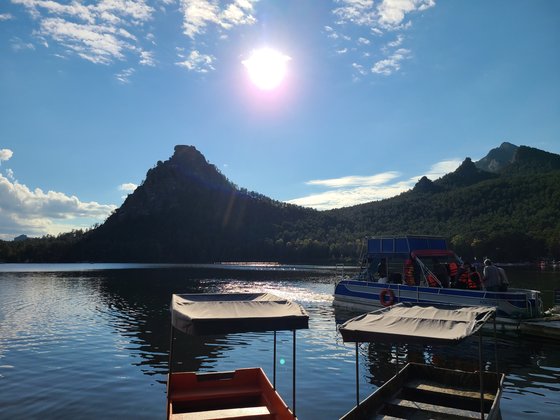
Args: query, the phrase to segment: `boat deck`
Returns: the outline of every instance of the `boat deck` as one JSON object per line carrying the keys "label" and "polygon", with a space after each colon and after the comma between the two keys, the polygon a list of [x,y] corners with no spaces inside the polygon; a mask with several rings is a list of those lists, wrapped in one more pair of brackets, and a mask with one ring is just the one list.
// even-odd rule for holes
{"label": "boat deck", "polygon": [[[480,418],[480,392],[458,387],[442,386],[434,382],[416,379],[406,383],[397,395],[386,403],[375,418],[382,419],[394,418],[411,419],[463,419]],[[495,394],[485,393],[484,398],[485,413],[489,412],[495,398]]]}
{"label": "boat deck", "polygon": [[480,390],[480,376],[478,372],[466,372],[410,363],[406,367],[343,417],[344,420],[373,419],[481,419],[481,404],[485,419],[492,419],[499,418],[499,407],[498,402],[501,395],[501,384],[504,376],[489,372],[483,373],[484,391],[482,400]]}

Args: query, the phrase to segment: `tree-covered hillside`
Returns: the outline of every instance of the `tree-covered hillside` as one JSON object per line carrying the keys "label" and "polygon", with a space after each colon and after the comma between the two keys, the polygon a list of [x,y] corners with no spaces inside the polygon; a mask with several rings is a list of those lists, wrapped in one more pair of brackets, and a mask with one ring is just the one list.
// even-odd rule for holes
{"label": "tree-covered hillside", "polygon": [[468,257],[488,255],[501,261],[527,261],[545,256],[560,257],[560,156],[531,148],[505,143],[474,164],[468,157],[457,170],[437,180],[421,179],[413,189],[393,198],[346,208],[320,212],[275,201],[262,195],[235,186],[192,146],[176,146],[173,157],[149,170],[144,182],[105,223],[89,231],[15,242],[0,242],[0,261],[108,261],[183,262],[245,261],[318,262],[355,261],[365,236],[400,234],[428,234],[446,236],[458,254]]}

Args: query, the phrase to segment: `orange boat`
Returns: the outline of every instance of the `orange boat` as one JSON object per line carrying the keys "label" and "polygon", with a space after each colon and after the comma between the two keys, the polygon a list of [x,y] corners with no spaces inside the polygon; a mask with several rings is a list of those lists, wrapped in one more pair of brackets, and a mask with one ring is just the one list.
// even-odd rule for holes
{"label": "orange boat", "polygon": [[[177,420],[244,419],[275,419],[282,420],[295,418],[295,365],[295,335],[297,329],[308,328],[308,315],[301,306],[267,293],[245,293],[241,294],[205,294],[173,295],[171,307],[172,320],[169,371],[167,389],[167,419]],[[191,335],[209,335],[246,332],[274,331],[274,380],[272,384],[261,368],[255,367],[226,372],[199,373],[195,372],[172,372],[173,362],[173,346],[175,329]],[[293,374],[293,412],[275,390],[276,362],[276,331],[292,330],[294,335]]]}

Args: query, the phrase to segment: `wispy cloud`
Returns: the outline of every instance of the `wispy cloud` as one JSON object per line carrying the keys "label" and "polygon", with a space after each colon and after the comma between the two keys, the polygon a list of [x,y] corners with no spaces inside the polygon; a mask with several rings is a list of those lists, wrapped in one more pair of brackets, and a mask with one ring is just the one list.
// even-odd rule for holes
{"label": "wispy cloud", "polygon": [[215,70],[213,64],[215,60],[215,56],[200,53],[198,50],[194,50],[189,53],[188,57],[184,60],[176,63],[176,65],[186,68],[191,71],[194,71],[200,73],[206,73],[210,71]]}
{"label": "wispy cloud", "polygon": [[[40,47],[49,48],[54,56],[64,58],[76,56],[95,64],[108,65],[121,62],[127,68],[135,68],[139,66],[156,66],[163,60],[161,56],[156,56],[155,48],[158,44],[155,33],[156,13],[179,13],[181,18],[176,30],[183,32],[188,57],[177,54],[176,64],[192,72],[205,73],[215,70],[217,44],[226,41],[234,29],[253,26],[257,23],[257,8],[264,9],[269,6],[267,2],[255,0],[104,0],[91,1],[71,0],[10,0],[14,4],[19,5],[31,16],[35,26],[31,40],[14,40],[11,47],[19,51]],[[331,24],[324,26],[323,31],[334,45],[333,50],[342,58],[358,65],[352,66],[355,77],[361,78],[369,74],[391,74],[399,70],[406,55],[402,54],[406,40],[404,33],[411,27],[412,19],[421,12],[435,6],[435,0],[334,0]],[[11,13],[1,13],[0,21],[15,19]],[[372,72],[362,72],[363,68],[376,69]],[[128,83],[131,79],[120,77]],[[163,57],[166,49],[161,49]]]}
{"label": "wispy cloud", "polygon": [[389,57],[385,59],[379,61],[375,63],[371,69],[372,73],[374,73],[386,75],[390,75],[400,69],[402,61],[410,57],[410,50],[402,48],[396,51]]}
{"label": "wispy cloud", "polygon": [[24,42],[21,38],[17,37],[13,37],[10,39],[10,43],[12,50],[18,52],[26,50],[35,50],[35,45],[32,43],[28,42]]}
{"label": "wispy cloud", "polygon": [[97,2],[82,3],[77,1],[67,2],[52,0],[10,0],[15,4],[23,6],[39,25],[33,34],[40,43],[48,48],[49,40],[63,47],[62,51],[57,51],[56,55],[63,56],[74,54],[95,64],[110,64],[116,61],[125,61],[130,54],[140,56],[139,62],[142,65],[153,65],[153,57],[146,53],[139,43],[138,37],[133,33],[141,28],[143,24],[151,20],[155,9],[147,4],[147,0],[101,0]]}
{"label": "wispy cloud", "polygon": [[131,183],[124,183],[120,185],[119,185],[118,189],[121,191],[129,192],[133,192],[138,186],[137,184]]}
{"label": "wispy cloud", "polygon": [[391,171],[368,176],[348,176],[332,179],[312,180],[305,183],[309,185],[329,188],[326,191],[287,201],[290,203],[322,210],[351,206],[393,197],[414,187],[415,183],[424,175],[433,180],[453,171],[462,163],[459,159],[450,159],[433,164],[426,173],[406,179],[399,172]]}
{"label": "wispy cloud", "polygon": [[33,190],[15,180],[13,172],[9,170],[7,178],[0,173],[0,226],[2,226],[1,239],[10,239],[23,233],[29,236],[41,236],[47,234],[56,234],[76,228],[86,228],[97,222],[104,220],[117,206],[112,205],[104,205],[93,201],[89,202],[82,202],[75,196],[69,196],[60,192],[50,191],[44,192],[40,187]]}
{"label": "wispy cloud", "polygon": [[[362,71],[363,68],[371,68],[371,74],[389,75],[400,70],[403,59],[410,57],[411,50],[399,47],[407,40],[403,33],[411,27],[413,14],[423,11],[435,6],[435,0],[384,0],[380,1],[366,0],[336,0],[337,6],[333,10],[335,28],[331,26],[325,26],[326,35],[335,42],[335,51],[340,51],[343,47],[359,53],[360,60],[356,60],[353,65],[355,78],[358,80],[367,74]],[[370,42],[370,36],[380,38],[382,42]],[[353,38],[344,34],[348,31],[353,31]]]}
{"label": "wispy cloud", "polygon": [[308,185],[316,185],[334,188],[348,187],[355,186],[353,187],[368,186],[376,186],[385,184],[389,181],[399,176],[398,172],[391,171],[391,172],[382,173],[371,176],[347,176],[339,178],[320,180],[312,180],[305,183]]}
{"label": "wispy cloud", "polygon": [[256,19],[253,15],[253,4],[257,0],[234,0],[223,6],[216,1],[210,0],[180,0],[180,6],[183,13],[183,26],[185,35],[193,39],[197,36],[205,32],[208,26],[213,25],[226,30],[230,29],[235,26],[244,25],[251,25],[255,23]]}
{"label": "wispy cloud", "polygon": [[128,69],[124,69],[115,75],[116,79],[120,82],[124,84],[126,84],[130,83],[130,79],[133,74],[134,74],[135,70],[134,68],[126,68]]}

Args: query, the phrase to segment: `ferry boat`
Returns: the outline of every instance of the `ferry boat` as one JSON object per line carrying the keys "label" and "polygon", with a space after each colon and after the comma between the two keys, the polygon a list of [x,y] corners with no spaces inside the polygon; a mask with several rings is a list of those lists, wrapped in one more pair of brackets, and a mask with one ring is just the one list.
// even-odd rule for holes
{"label": "ferry boat", "polygon": [[[367,239],[367,251],[362,259],[359,273],[354,278],[342,278],[335,287],[333,305],[354,311],[370,311],[378,307],[385,307],[402,302],[417,303],[449,304],[467,306],[488,306],[497,308],[498,323],[502,326],[518,328],[520,320],[543,317],[543,304],[540,292],[536,290],[509,288],[505,291],[493,291],[456,288],[453,281],[457,271],[463,262],[447,245],[445,238],[433,236],[405,235],[396,237],[373,237]],[[379,273],[381,266],[384,273]]]}

